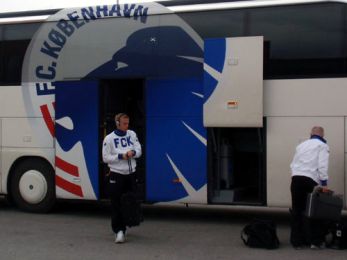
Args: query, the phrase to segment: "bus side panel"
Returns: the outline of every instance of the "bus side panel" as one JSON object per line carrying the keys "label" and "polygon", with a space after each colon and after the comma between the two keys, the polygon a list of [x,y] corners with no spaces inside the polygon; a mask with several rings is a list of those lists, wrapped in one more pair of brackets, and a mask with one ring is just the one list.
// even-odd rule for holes
{"label": "bus side panel", "polygon": [[26,113],[24,108],[24,104],[22,99],[17,97],[21,97],[21,86],[0,86],[0,185],[0,193],[4,193],[7,192],[7,183],[8,167],[5,167],[3,140],[6,140],[7,136],[4,136],[3,126],[3,122],[4,118],[17,117],[22,117],[22,118],[26,117]]}
{"label": "bus side panel", "polygon": [[325,117],[336,116],[346,116],[347,114],[346,90],[347,80],[346,78],[319,78],[315,79],[301,79],[279,80],[268,80],[264,81],[264,112],[265,116],[295,116],[299,117],[314,116],[321,116]]}
{"label": "bus side panel", "polygon": [[202,110],[203,98],[201,97],[202,89],[202,82],[198,80],[185,79],[187,80],[148,80],[146,87],[146,112],[147,116],[146,131],[146,184],[147,200],[155,202],[167,202],[178,201],[194,203],[207,203],[206,174],[206,131],[202,123]]}
{"label": "bus side panel", "polygon": [[30,126],[35,125],[36,128],[45,129],[46,123],[43,118],[3,118],[2,121],[2,129],[3,139],[2,144],[4,147],[23,148],[53,148],[53,138],[49,135],[44,135],[38,136],[35,131],[36,129]]}
{"label": "bus side panel", "polygon": [[267,117],[267,192],[268,206],[291,206],[291,200],[290,189],[291,175],[290,164],[294,155],[296,146],[301,142],[309,138],[310,129],[315,125],[323,126],[325,130],[325,137],[330,148],[329,171],[329,178],[328,185],[330,189],[334,190],[336,194],[340,194],[344,195],[345,186],[344,169],[344,117]]}
{"label": "bus side panel", "polygon": [[[31,157],[40,157],[45,159],[53,165],[54,160],[53,143],[53,139],[46,126],[45,119],[40,115],[27,114],[30,112],[24,108],[25,107],[22,96],[22,86],[0,86],[0,147],[1,151],[0,156],[0,171],[1,187],[0,189],[2,193],[8,193],[7,188],[8,174],[13,164],[18,158],[30,156]],[[51,108],[48,108],[49,113],[53,115],[54,113]]]}
{"label": "bus side panel", "polygon": [[25,109],[24,103],[22,97],[22,87],[20,86],[0,86],[0,118],[19,117],[26,117],[28,112]]}

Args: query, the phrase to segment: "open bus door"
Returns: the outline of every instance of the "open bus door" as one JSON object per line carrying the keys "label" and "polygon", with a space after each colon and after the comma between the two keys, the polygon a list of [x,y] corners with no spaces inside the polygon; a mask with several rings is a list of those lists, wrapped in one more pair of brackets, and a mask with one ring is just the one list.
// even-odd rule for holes
{"label": "open bus door", "polygon": [[[145,102],[144,95],[144,79],[138,78],[123,78],[121,79],[104,79],[100,81],[99,93],[100,107],[100,119],[101,117],[100,125],[101,129],[100,134],[100,142],[108,134],[115,130],[115,115],[119,113],[126,113],[130,118],[130,124],[129,129],[135,131],[142,147],[142,156],[136,160],[137,162],[136,170],[137,184],[137,195],[140,200],[144,200],[146,192],[145,188],[146,176],[145,172],[146,156],[146,137],[145,139],[146,131]],[[100,184],[101,198],[109,196],[108,195],[105,188],[106,183],[104,182]],[[100,163],[100,171],[105,172],[109,170],[106,164]]]}
{"label": "open bus door", "polygon": [[204,126],[208,129],[208,197],[210,203],[229,204],[265,204],[265,136],[263,114],[263,37],[240,37],[237,38],[206,39],[204,47],[204,95],[205,99],[203,113]]}
{"label": "open bus door", "polygon": [[56,140],[55,144],[56,150],[56,194],[61,198],[88,199],[95,199],[99,198],[99,148],[100,144],[99,135],[99,85],[98,81],[61,81],[54,84],[56,88],[55,103],[56,114],[55,115],[55,134]]}
{"label": "open bus door", "polygon": [[149,79],[146,83],[146,115],[147,119],[146,126],[146,156],[147,160],[146,165],[146,180],[147,200],[151,202],[155,202],[159,201],[164,202],[171,201],[190,203],[207,203],[206,175],[206,130],[203,126],[202,121],[202,108],[203,102],[202,91],[202,80],[194,78],[181,78],[179,79]]}

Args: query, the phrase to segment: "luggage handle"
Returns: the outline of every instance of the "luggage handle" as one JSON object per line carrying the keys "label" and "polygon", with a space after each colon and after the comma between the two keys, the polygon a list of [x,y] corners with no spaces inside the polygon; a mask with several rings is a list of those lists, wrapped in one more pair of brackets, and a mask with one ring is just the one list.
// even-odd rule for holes
{"label": "luggage handle", "polygon": [[334,194],[334,191],[330,189],[328,189],[328,191],[323,192],[323,190],[321,186],[315,186],[312,193],[316,195],[317,193],[317,195],[321,194],[332,195]]}

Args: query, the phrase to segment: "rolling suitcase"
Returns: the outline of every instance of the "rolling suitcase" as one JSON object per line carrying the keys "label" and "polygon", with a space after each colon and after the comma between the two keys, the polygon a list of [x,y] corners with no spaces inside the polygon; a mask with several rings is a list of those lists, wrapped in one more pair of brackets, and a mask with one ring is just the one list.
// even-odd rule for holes
{"label": "rolling suitcase", "polygon": [[143,215],[141,206],[141,202],[137,199],[136,194],[133,192],[127,192],[121,196],[121,208],[123,220],[125,225],[129,227],[136,226],[140,225],[140,224],[143,220]]}
{"label": "rolling suitcase", "polygon": [[305,215],[309,218],[316,219],[336,221],[340,219],[343,205],[343,202],[341,197],[332,193],[332,192],[328,193],[324,193],[319,191],[314,191],[308,195],[307,200]]}

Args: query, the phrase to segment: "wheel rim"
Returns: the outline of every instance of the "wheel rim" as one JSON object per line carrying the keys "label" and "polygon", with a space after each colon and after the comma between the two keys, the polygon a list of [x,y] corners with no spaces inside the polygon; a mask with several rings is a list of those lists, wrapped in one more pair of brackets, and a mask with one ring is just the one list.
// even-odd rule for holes
{"label": "wheel rim", "polygon": [[29,203],[34,204],[36,204],[42,201],[45,197],[47,193],[47,182],[45,178],[41,172],[35,170],[32,170],[25,172],[20,179],[19,184],[19,191],[23,199]]}

